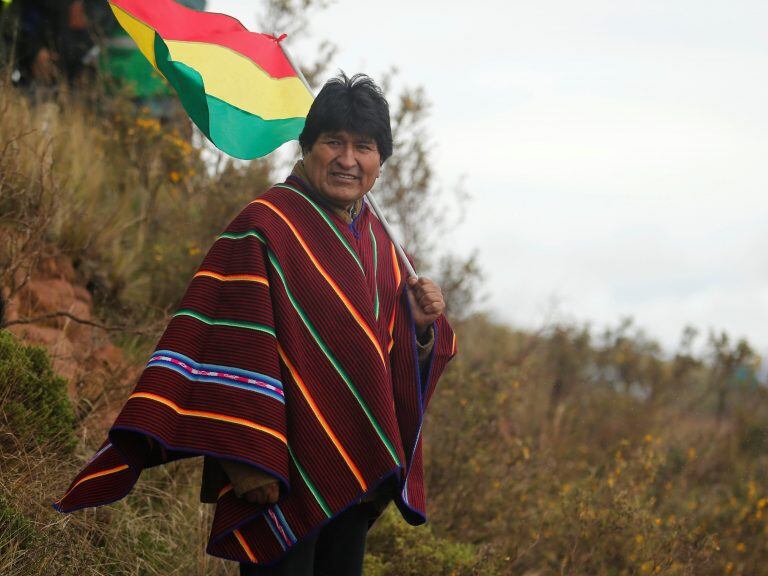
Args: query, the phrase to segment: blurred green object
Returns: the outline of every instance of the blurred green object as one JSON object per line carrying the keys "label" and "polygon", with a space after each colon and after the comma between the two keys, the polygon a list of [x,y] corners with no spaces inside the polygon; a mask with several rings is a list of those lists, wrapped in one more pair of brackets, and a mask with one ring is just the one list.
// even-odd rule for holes
{"label": "blurred green object", "polygon": [[130,96],[136,98],[148,98],[160,96],[171,96],[173,92],[163,78],[152,66],[140,51],[134,42],[121,28],[117,28],[106,40],[103,51],[100,53],[99,68],[115,82],[117,88],[127,90]]}
{"label": "blurred green object", "polygon": [[[127,33],[113,19],[102,51],[99,58],[99,68],[112,79],[118,88],[126,90],[131,97],[143,100],[151,100],[159,98],[170,98],[175,94],[162,77],[150,64]],[[207,0],[178,0],[180,4],[196,10],[205,10]]]}

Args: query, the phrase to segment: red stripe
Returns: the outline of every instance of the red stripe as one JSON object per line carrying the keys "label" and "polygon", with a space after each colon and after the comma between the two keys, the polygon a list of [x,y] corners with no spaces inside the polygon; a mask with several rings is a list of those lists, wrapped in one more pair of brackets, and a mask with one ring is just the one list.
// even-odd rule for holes
{"label": "red stripe", "polygon": [[271,35],[252,32],[248,31],[239,20],[225,14],[196,11],[170,0],[110,0],[110,3],[120,8],[153,29],[165,40],[174,40],[210,43],[229,48],[250,59],[273,78],[281,78],[298,76],[288,61],[278,43]]}

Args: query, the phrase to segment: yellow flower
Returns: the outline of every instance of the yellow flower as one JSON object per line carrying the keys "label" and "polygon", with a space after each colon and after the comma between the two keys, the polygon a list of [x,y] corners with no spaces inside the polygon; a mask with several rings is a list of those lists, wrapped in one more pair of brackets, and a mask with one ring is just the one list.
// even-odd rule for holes
{"label": "yellow flower", "polygon": [[194,246],[189,248],[189,254],[192,255],[196,255],[200,253],[201,253],[201,249],[197,247]]}
{"label": "yellow flower", "polygon": [[692,447],[688,449],[688,460],[691,461],[695,459],[697,455],[697,453],[696,448]]}
{"label": "yellow flower", "polygon": [[177,183],[181,180],[181,176],[179,172],[175,171],[171,171],[169,175],[171,180],[173,183]]}
{"label": "yellow flower", "polygon": [[736,547],[737,551],[741,553],[745,552],[746,550],[746,546],[743,542],[739,542]]}
{"label": "yellow flower", "polygon": [[653,441],[653,436],[650,434],[646,434],[644,437],[644,441],[647,443],[649,443]]}
{"label": "yellow flower", "polygon": [[725,568],[726,574],[729,574],[733,572],[734,566],[733,562],[728,562]]}
{"label": "yellow flower", "polygon": [[657,517],[656,519],[655,517],[654,524],[657,526],[661,526],[663,523],[662,519]]}
{"label": "yellow flower", "polygon": [[644,536],[641,534],[639,534],[635,536],[635,539],[636,543],[641,544],[644,542]]}
{"label": "yellow flower", "polygon": [[758,508],[761,509],[765,508],[768,503],[768,498],[765,498],[765,497],[758,500],[757,505]]}

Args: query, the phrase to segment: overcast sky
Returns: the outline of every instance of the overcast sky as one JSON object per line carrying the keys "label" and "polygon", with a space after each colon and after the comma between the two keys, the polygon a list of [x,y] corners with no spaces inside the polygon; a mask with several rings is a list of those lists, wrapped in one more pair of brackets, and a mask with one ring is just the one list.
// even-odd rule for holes
{"label": "overcast sky", "polygon": [[[534,327],[551,318],[552,301],[557,303],[555,316],[607,325],[629,314],[650,334],[672,347],[685,325],[728,331],[733,337],[746,336],[764,355],[768,353],[768,3],[763,0],[605,0],[405,1],[371,2],[339,0],[314,18],[311,38],[287,38],[298,61],[312,61],[317,42],[328,38],[340,47],[331,70],[363,71],[376,78],[395,65],[404,84],[423,86],[433,104],[428,126],[435,145],[433,161],[440,183],[447,188],[464,175],[471,198],[463,226],[450,241],[462,252],[478,249],[487,280],[488,308],[513,325]],[[230,13],[251,29],[256,29],[255,3],[235,0],[209,0],[209,10]]]}

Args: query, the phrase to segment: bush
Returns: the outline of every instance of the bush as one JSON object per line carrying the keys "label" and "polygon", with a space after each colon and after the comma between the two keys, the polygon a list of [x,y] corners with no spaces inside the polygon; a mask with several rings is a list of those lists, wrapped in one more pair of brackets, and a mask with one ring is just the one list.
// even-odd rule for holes
{"label": "bush", "polygon": [[457,542],[436,537],[429,526],[411,527],[404,522],[393,505],[390,505],[369,534],[368,551],[365,561],[365,576],[464,576],[477,575],[492,576],[498,572],[480,549],[472,545]]}
{"label": "bush", "polygon": [[27,346],[20,343],[7,331],[0,331],[0,397],[3,401],[0,405],[0,417],[4,426],[13,431],[17,441],[27,444],[32,443],[51,443],[64,452],[71,452],[77,442],[74,432],[74,414],[66,393],[66,380],[54,374],[47,354],[41,347]]}

